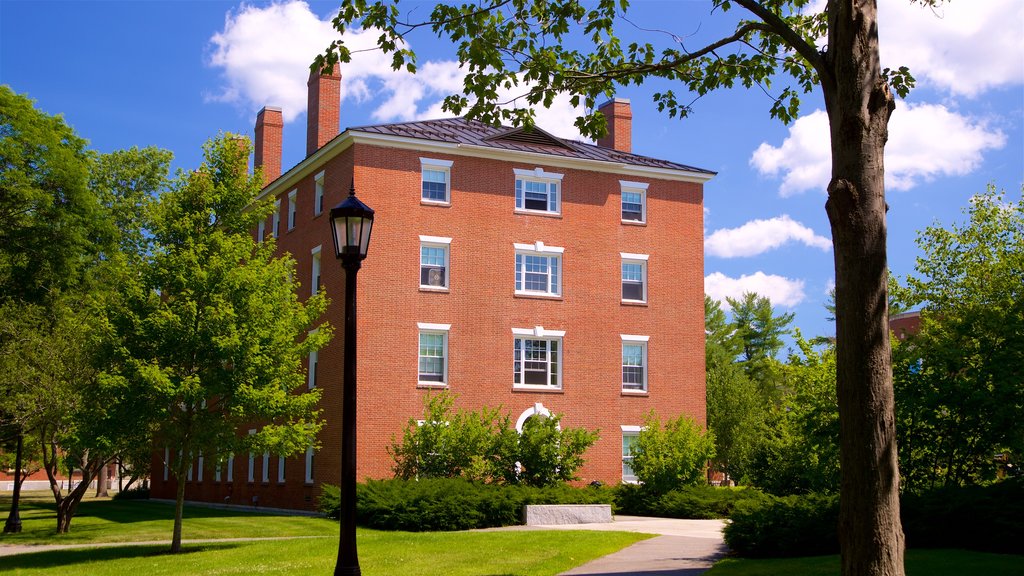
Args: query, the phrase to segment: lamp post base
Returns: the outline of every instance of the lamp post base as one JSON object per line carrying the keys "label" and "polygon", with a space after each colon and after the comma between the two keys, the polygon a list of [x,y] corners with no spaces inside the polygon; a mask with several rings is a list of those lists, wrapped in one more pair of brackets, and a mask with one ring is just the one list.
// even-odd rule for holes
{"label": "lamp post base", "polygon": [[361,571],[359,566],[339,566],[335,569],[334,576],[361,576]]}

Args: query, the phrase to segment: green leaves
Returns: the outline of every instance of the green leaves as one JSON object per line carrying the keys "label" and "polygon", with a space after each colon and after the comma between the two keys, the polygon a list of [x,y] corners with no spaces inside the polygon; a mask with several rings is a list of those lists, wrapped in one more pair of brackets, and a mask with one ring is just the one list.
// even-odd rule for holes
{"label": "green leaves", "polygon": [[703,431],[690,417],[682,416],[668,421],[663,425],[655,412],[651,410],[637,439],[631,447],[632,459],[631,466],[638,479],[648,488],[659,494],[664,494],[681,486],[702,484],[706,481],[705,470],[707,463],[715,454],[714,434],[710,431]]}

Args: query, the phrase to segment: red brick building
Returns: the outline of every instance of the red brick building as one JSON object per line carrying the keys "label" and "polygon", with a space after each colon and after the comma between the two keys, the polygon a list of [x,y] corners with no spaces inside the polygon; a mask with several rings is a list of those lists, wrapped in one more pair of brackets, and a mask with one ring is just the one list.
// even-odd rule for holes
{"label": "red brick building", "polygon": [[[668,418],[684,414],[705,423],[703,284],[703,184],[715,173],[672,162],[631,154],[631,104],[618,98],[600,108],[609,119],[610,134],[595,145],[561,139],[544,132],[490,126],[458,118],[349,128],[339,134],[339,75],[310,77],[307,158],[281,175],[282,111],[267,107],[257,115],[254,165],[264,167],[265,195],[276,198],[277,210],[255,233],[261,237],[276,236],[279,249],[296,257],[304,298],[319,284],[333,298],[327,317],[337,329],[333,341],[310,360],[309,385],[322,388],[325,425],[318,452],[284,460],[271,455],[238,456],[222,472],[197,464],[186,498],[250,504],[256,495],[261,506],[309,508],[315,500],[319,482],[338,483],[340,475],[340,401],[343,366],[343,271],[334,256],[328,213],[354,187],[359,198],[377,212],[369,252],[358,278],[358,477],[390,477],[392,462],[385,449],[410,419],[421,415],[425,395],[444,389],[458,396],[457,406],[470,409],[500,406],[521,424],[531,414],[562,413],[564,425],[600,430],[600,438],[587,454],[580,481],[619,482],[630,475],[622,453],[651,409]],[[166,498],[173,494],[173,479],[162,475],[154,465],[153,493]]]}

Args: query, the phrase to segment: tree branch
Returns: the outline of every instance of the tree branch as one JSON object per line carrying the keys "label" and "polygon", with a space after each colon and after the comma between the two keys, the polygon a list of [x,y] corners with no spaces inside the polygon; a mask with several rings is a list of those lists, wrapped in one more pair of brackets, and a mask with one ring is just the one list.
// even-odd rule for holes
{"label": "tree branch", "polygon": [[775,34],[811,64],[818,73],[820,79],[827,77],[827,71],[824,59],[816,47],[808,43],[791,27],[779,16],[766,8],[760,3],[755,0],[736,0],[734,1],[762,20],[767,27],[765,30]]}

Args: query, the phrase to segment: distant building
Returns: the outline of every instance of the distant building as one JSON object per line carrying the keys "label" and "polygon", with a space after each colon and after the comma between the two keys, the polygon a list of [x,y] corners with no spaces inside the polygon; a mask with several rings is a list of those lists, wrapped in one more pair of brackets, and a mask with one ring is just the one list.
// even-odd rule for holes
{"label": "distant building", "polygon": [[911,311],[902,313],[889,315],[889,329],[895,334],[898,339],[903,340],[909,335],[916,335],[920,330],[921,322],[920,311]]}
{"label": "distant building", "polygon": [[[282,110],[268,107],[258,113],[255,130],[255,166],[263,168],[266,186],[262,196],[275,198],[275,213],[254,231],[258,239],[276,236],[278,248],[296,257],[302,298],[325,288],[333,300],[326,317],[337,329],[333,342],[308,360],[308,387],[322,387],[325,425],[319,450],[287,459],[268,454],[240,454],[219,466],[196,458],[186,491],[186,498],[286,508],[312,508],[322,482],[340,482],[340,392],[343,368],[343,271],[334,256],[328,213],[354,187],[359,198],[377,212],[370,247],[358,279],[358,479],[391,477],[392,461],[385,450],[410,419],[421,416],[425,396],[444,389],[458,396],[457,408],[503,407],[520,429],[527,418],[561,412],[564,425],[600,431],[600,438],[587,454],[580,481],[613,483],[633,479],[627,451],[649,410],[665,418],[686,415],[706,423],[703,296],[703,185],[714,172],[631,153],[631,110],[629,100],[613,99],[599,108],[609,120],[610,134],[595,145],[558,138],[544,131],[492,126],[460,118],[353,127],[338,134],[340,73],[309,78],[307,158],[281,174]],[[172,455],[159,453],[153,458],[153,497],[173,498],[176,485],[162,463]]]}

